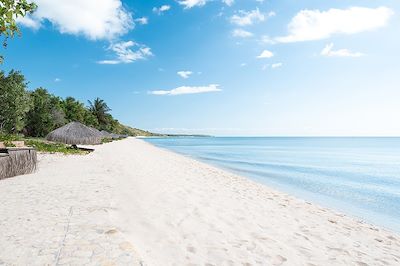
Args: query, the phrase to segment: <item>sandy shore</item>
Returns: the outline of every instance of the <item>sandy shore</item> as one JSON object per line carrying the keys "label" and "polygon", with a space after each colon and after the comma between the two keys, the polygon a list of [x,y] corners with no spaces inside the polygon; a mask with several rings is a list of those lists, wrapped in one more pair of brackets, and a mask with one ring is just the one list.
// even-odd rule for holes
{"label": "sandy shore", "polygon": [[0,181],[0,264],[33,265],[53,264],[88,265],[292,265],[400,265],[400,236],[316,205],[300,200],[238,176],[194,160],[153,146],[141,140],[132,138],[96,147],[96,152],[87,156],[41,156],[38,173]]}

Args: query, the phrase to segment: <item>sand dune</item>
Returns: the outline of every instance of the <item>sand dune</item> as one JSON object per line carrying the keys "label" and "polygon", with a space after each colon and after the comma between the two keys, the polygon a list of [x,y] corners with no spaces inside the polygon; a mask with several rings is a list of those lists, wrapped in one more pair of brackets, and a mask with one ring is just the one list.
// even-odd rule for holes
{"label": "sand dune", "polygon": [[400,265],[400,237],[396,234],[276,191],[247,179],[180,155],[153,146],[141,140],[131,138],[97,147],[96,153],[83,157],[46,156],[41,158],[38,173],[1,181],[0,186],[1,203],[0,208],[0,264],[22,264],[40,253],[44,254],[38,263],[52,263],[56,260],[73,263],[83,259],[90,264],[102,264],[114,262],[118,265],[128,264],[161,265]]}

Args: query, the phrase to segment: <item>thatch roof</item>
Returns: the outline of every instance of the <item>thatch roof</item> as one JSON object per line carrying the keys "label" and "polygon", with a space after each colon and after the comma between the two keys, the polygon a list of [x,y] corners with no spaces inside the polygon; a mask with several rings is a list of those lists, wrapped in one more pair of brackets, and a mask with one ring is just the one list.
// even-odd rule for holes
{"label": "thatch roof", "polygon": [[100,132],[104,138],[112,138],[112,134],[104,130],[103,130]]}
{"label": "thatch roof", "polygon": [[91,127],[89,127],[95,134],[102,135],[102,134],[98,129]]}
{"label": "thatch roof", "polygon": [[104,138],[119,139],[123,138],[127,138],[129,136],[127,135],[123,135],[112,133],[110,133],[104,130],[102,130],[101,133],[103,137]]}
{"label": "thatch roof", "polygon": [[98,130],[88,127],[78,122],[72,122],[68,124],[49,133],[46,138],[47,140],[52,141],[59,142],[67,144],[76,145],[80,144],[83,145],[89,145],[100,144],[102,140],[102,135]]}
{"label": "thatch roof", "polygon": [[37,159],[37,154],[35,149],[31,148],[11,148],[7,149],[0,149],[0,179],[6,178],[14,176],[32,173],[36,169]]}

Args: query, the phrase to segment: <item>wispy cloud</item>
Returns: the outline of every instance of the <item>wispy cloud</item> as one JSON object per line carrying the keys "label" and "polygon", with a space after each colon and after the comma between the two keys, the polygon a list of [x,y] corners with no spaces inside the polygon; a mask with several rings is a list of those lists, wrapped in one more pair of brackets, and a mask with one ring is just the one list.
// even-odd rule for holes
{"label": "wispy cloud", "polygon": [[234,0],[222,0],[222,2],[229,6],[232,6],[234,4]]}
{"label": "wispy cloud", "polygon": [[165,12],[171,9],[171,6],[169,5],[163,5],[159,7],[155,7],[152,9],[154,13],[158,13],[156,14],[160,15]]}
{"label": "wispy cloud", "polygon": [[178,71],[177,74],[181,77],[185,79],[187,79],[194,73],[191,71]]}
{"label": "wispy cloud", "polygon": [[321,55],[329,57],[359,57],[364,56],[364,54],[359,52],[353,52],[347,49],[345,49],[333,50],[334,45],[335,44],[331,43],[325,46],[325,48],[321,51]]}
{"label": "wispy cloud", "polygon": [[[206,5],[206,3],[212,1],[210,0],[178,0],[178,3],[184,7],[185,9],[189,9],[195,7],[200,7]],[[233,5],[235,1],[233,0],[222,0],[222,3],[226,4],[227,6],[231,6]]]}
{"label": "wispy cloud", "polygon": [[267,17],[270,17],[275,16],[275,12],[271,12],[267,14],[261,13],[257,7],[255,10],[248,11],[240,10],[234,15],[230,18],[231,23],[240,26],[247,26],[252,25],[257,22],[261,22],[265,21]]}
{"label": "wispy cloud", "polygon": [[328,11],[312,10],[302,10],[294,17],[292,19],[288,27],[289,34],[286,36],[275,38],[276,41],[284,43],[317,40],[328,38],[334,34],[353,34],[376,29],[383,27],[388,23],[389,19],[394,13],[390,8],[384,7],[373,8],[357,7],[353,7],[346,9],[329,9]]}
{"label": "wispy cloud", "polygon": [[60,0],[56,1],[42,0],[35,0],[35,3],[38,4],[38,9],[35,13],[24,18],[19,18],[18,23],[36,30],[40,28],[45,21],[48,21],[62,33],[77,35],[82,35],[92,40],[107,39],[113,39],[123,35],[133,28],[135,24],[131,13],[126,10],[123,6],[121,0]]}
{"label": "wispy cloud", "polygon": [[183,86],[170,90],[160,90],[150,91],[149,94],[156,95],[176,95],[195,94],[215,92],[223,91],[218,87],[221,87],[217,84],[211,84],[207,86]]}
{"label": "wispy cloud", "polygon": [[253,36],[253,33],[250,32],[242,29],[235,29],[234,31],[233,29],[232,36],[235,37],[244,38],[248,38]]}
{"label": "wispy cloud", "polygon": [[197,6],[204,6],[206,4],[207,0],[182,0],[177,2],[179,3],[179,4],[183,6],[184,6],[185,9],[189,9],[194,7]]}
{"label": "wispy cloud", "polygon": [[55,77],[54,82],[60,82],[62,80],[60,78],[56,78]]}
{"label": "wispy cloud", "polygon": [[135,19],[135,22],[140,23],[138,24],[144,25],[148,24],[148,18],[146,17],[143,17]]}
{"label": "wispy cloud", "polygon": [[274,69],[279,68],[283,66],[283,63],[279,62],[280,63],[275,63],[271,65],[271,68]]}
{"label": "wispy cloud", "polygon": [[142,60],[147,58],[153,55],[150,48],[144,45],[141,45],[132,41],[128,41],[126,42],[121,42],[110,45],[108,49],[112,51],[116,54],[116,59],[110,60],[106,60],[98,61],[98,64],[112,64],[131,63],[138,60]]}
{"label": "wispy cloud", "polygon": [[35,17],[35,18],[30,15],[28,15],[24,17],[19,17],[16,19],[17,23],[33,30],[37,30],[41,28],[42,24],[42,19],[40,18]]}
{"label": "wispy cloud", "polygon": [[270,58],[274,56],[273,52],[272,52],[268,50],[264,50],[258,57],[257,55],[257,58],[262,59],[266,58]]}

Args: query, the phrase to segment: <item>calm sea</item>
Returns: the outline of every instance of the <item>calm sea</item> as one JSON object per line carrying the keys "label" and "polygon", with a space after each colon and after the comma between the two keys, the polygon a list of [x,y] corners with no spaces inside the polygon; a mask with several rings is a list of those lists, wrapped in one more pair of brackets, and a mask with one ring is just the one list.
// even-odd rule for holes
{"label": "calm sea", "polygon": [[184,154],[242,175],[269,186],[296,196],[340,211],[378,225],[400,232],[400,138],[312,138],[236,137],[180,138],[150,138],[145,140],[153,144]]}

